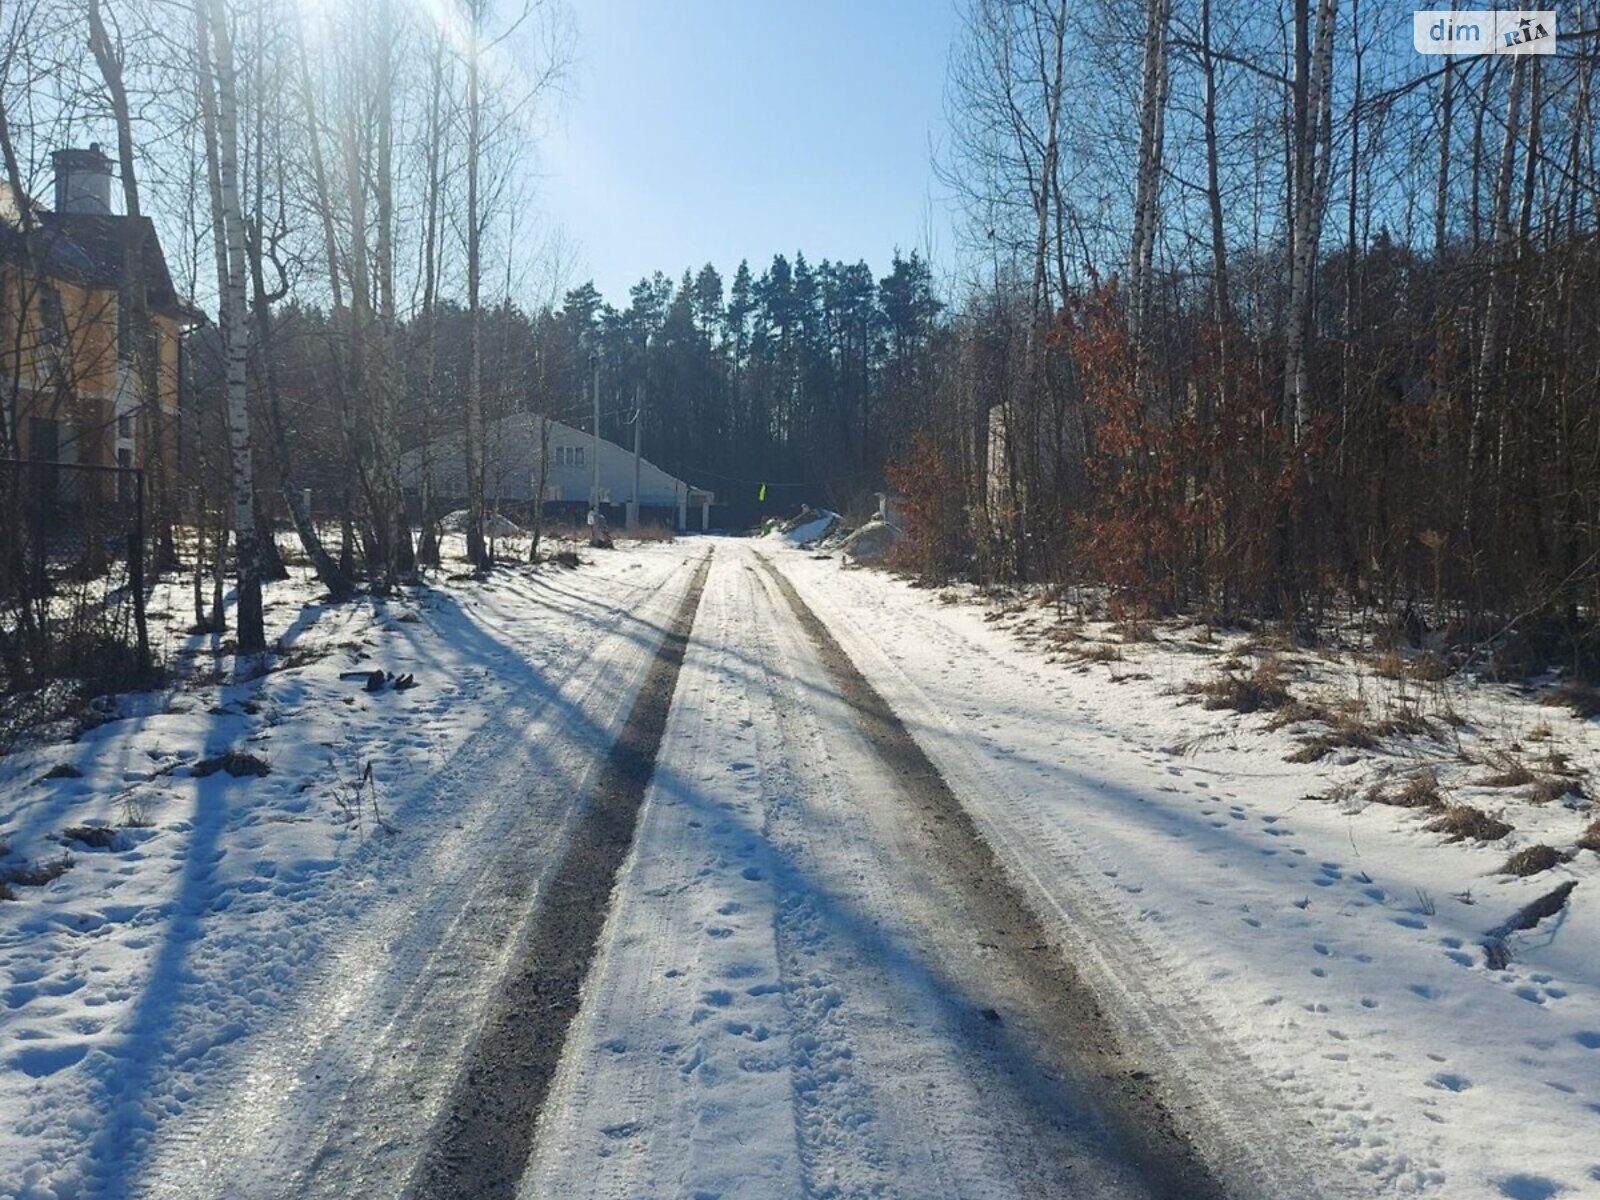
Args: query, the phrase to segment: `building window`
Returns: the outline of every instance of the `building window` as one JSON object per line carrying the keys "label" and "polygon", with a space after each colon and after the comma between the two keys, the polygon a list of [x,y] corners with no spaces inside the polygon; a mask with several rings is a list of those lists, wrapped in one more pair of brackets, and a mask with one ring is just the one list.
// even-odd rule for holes
{"label": "building window", "polygon": [[556,447],[556,463],[557,467],[581,468],[585,466],[585,448],[581,446]]}
{"label": "building window", "polygon": [[119,416],[117,420],[118,432],[118,437],[126,439],[132,439],[134,432],[132,415],[126,413]]}

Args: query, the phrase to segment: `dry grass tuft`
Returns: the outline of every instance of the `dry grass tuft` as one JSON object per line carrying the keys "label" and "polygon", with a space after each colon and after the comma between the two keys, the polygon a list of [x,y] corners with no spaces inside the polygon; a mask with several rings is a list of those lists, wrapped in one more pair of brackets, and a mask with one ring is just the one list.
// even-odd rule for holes
{"label": "dry grass tuft", "polygon": [[1486,763],[1491,769],[1491,774],[1477,781],[1480,786],[1498,788],[1520,787],[1535,783],[1539,777],[1524,763],[1510,754],[1501,752],[1492,754],[1487,758]]}
{"label": "dry grass tuft", "polygon": [[1106,663],[1122,661],[1124,656],[1119,646],[1111,643],[1094,643],[1082,648],[1067,647],[1063,652],[1067,657],[1089,662]]}
{"label": "dry grass tuft", "polygon": [[1450,805],[1425,827],[1430,831],[1445,834],[1448,841],[1455,842],[1470,840],[1482,842],[1496,841],[1513,831],[1513,826],[1469,805]]}
{"label": "dry grass tuft", "polygon": [[36,887],[45,885],[62,875],[75,864],[75,860],[64,851],[58,858],[43,862],[27,864],[7,870],[0,879],[0,885],[10,891],[10,885]]}
{"label": "dry grass tuft", "polygon": [[1330,718],[1324,714],[1316,714],[1329,722],[1330,729],[1303,739],[1301,748],[1287,756],[1284,761],[1295,763],[1307,763],[1319,761],[1335,750],[1346,749],[1368,750],[1377,748],[1382,738],[1414,736],[1430,731],[1429,721],[1413,710],[1405,710],[1383,717],[1372,717],[1359,708]]}
{"label": "dry grass tuft", "polygon": [[1406,782],[1393,792],[1387,792],[1376,786],[1369,792],[1368,797],[1372,801],[1398,807],[1416,809],[1439,809],[1446,805],[1440,789],[1436,771],[1432,768],[1426,768],[1409,777]]}
{"label": "dry grass tuft", "polygon": [[197,762],[190,768],[190,774],[195,777],[207,777],[222,770],[236,779],[248,776],[263,777],[271,773],[270,765],[264,760],[250,753],[229,750],[223,754]]}
{"label": "dry grass tuft", "polygon": [[1568,856],[1550,846],[1543,844],[1533,844],[1514,853],[1500,869],[1500,873],[1523,877],[1528,877],[1543,872],[1568,861]]}
{"label": "dry grass tuft", "polygon": [[1453,674],[1449,662],[1441,655],[1431,652],[1423,652],[1408,658],[1397,648],[1392,648],[1370,660],[1373,672],[1380,677],[1392,680],[1410,680],[1420,682],[1441,682]]}
{"label": "dry grass tuft", "polygon": [[1127,620],[1111,626],[1107,631],[1120,637],[1125,644],[1157,642],[1158,638],[1154,626],[1148,622],[1137,620]]}
{"label": "dry grass tuft", "polygon": [[1584,831],[1577,840],[1576,844],[1579,849],[1584,849],[1600,853],[1600,818],[1596,818]]}
{"label": "dry grass tuft", "polygon": [[76,842],[93,849],[110,849],[116,844],[117,838],[115,830],[105,826],[78,826],[65,829],[62,836],[67,840]]}
{"label": "dry grass tuft", "polygon": [[1569,796],[1578,800],[1587,799],[1587,793],[1583,784],[1579,779],[1555,775],[1540,777],[1531,787],[1527,797],[1529,803],[1537,805],[1549,804]]}
{"label": "dry grass tuft", "polygon": [[1223,674],[1207,684],[1191,685],[1191,689],[1204,697],[1203,707],[1209,710],[1230,710],[1242,713],[1281,709],[1293,700],[1287,688],[1286,669],[1280,659],[1269,658],[1247,675],[1229,669],[1225,662]]}

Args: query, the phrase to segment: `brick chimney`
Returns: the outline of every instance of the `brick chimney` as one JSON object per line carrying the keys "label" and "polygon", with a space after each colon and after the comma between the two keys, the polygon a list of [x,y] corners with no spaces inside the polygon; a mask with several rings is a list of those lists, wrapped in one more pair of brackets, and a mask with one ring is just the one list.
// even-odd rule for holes
{"label": "brick chimney", "polygon": [[111,215],[111,201],[112,161],[103,153],[99,143],[91,143],[87,149],[69,148],[54,151],[52,155],[55,183],[55,212],[60,213]]}

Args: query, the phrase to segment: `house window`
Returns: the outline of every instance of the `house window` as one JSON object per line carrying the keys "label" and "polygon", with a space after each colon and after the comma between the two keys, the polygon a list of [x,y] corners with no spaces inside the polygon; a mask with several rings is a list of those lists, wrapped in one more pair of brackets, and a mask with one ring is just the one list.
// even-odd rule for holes
{"label": "house window", "polygon": [[132,415],[124,413],[117,418],[118,434],[119,438],[130,439],[133,437],[133,424]]}
{"label": "house window", "polygon": [[585,466],[585,448],[581,446],[556,447],[556,466],[563,467],[581,468]]}
{"label": "house window", "polygon": [[29,457],[37,465],[32,472],[39,502],[44,510],[53,509],[59,497],[60,484],[59,469],[56,465],[60,451],[60,424],[54,419],[32,416],[29,420]]}
{"label": "house window", "polygon": [[49,462],[57,461],[60,450],[60,423],[54,419],[32,416],[29,420],[29,438],[30,456],[34,461]]}

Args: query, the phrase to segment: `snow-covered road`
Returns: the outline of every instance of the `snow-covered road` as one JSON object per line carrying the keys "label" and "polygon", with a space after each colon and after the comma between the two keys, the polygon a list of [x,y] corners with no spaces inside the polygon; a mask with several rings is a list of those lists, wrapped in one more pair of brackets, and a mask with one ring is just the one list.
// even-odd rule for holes
{"label": "snow-covered road", "polygon": [[1213,1185],[1175,1142],[1158,1137],[1165,1116],[1145,1099],[1140,1130],[1118,1126],[1127,1106],[1102,1103],[1117,1088],[1098,1072],[1112,1061],[1093,1010],[1058,971],[1059,961],[980,852],[953,799],[940,808],[923,777],[896,770],[894,729],[876,730],[861,710],[875,701],[850,694],[751,543],[723,543],[714,561],[644,813],[541,1127],[522,1197],[981,1197],[1209,1195]]}

